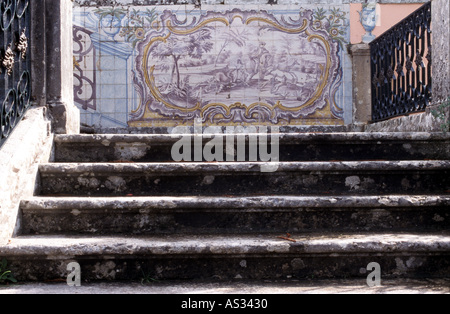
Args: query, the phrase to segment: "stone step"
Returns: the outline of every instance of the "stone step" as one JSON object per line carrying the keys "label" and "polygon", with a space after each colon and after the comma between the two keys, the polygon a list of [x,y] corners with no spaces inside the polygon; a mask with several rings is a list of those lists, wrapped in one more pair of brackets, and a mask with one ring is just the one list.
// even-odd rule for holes
{"label": "stone step", "polygon": [[[40,184],[36,195],[49,196],[218,196],[298,195],[360,195],[431,194],[435,195],[448,194],[450,190],[450,161],[373,161],[369,162],[319,162],[239,163],[101,163],[75,164],[57,163],[40,165]],[[277,172],[261,172],[269,170]]]}
{"label": "stone step", "polygon": [[146,295],[146,301],[152,302],[151,298],[160,304],[164,303],[165,309],[169,311],[178,312],[187,295],[202,295],[202,300],[206,300],[205,295],[215,302],[214,312],[217,308],[224,308],[227,301],[237,295],[259,295],[268,300],[271,309],[276,309],[277,312],[284,310],[289,311],[294,304],[298,304],[298,295],[304,295],[359,294],[419,295],[430,294],[434,295],[441,294],[446,295],[450,294],[450,278],[418,279],[382,279],[381,286],[369,287],[366,278],[357,278],[355,279],[304,280],[289,279],[277,280],[241,280],[219,281],[215,280],[153,281],[110,282],[82,282],[82,287],[70,287],[65,281],[44,283],[24,283],[6,286],[0,289],[0,294],[11,295],[70,295],[75,294],[98,295]]}
{"label": "stone step", "polygon": [[129,234],[146,235],[169,234],[202,234],[297,233],[320,232],[324,234],[342,232],[414,231],[419,232],[442,231],[450,229],[450,196],[416,196],[397,195],[397,196],[301,197],[286,196],[225,198],[221,197],[181,197],[75,198],[53,198],[37,197],[21,202],[22,219],[21,223],[22,233],[27,235],[36,234]]}
{"label": "stone step", "polygon": [[[365,126],[360,124],[353,124],[349,125],[289,125],[279,126],[280,133],[346,133],[365,132]],[[97,134],[136,135],[159,134],[173,134],[173,127],[132,127],[128,126],[125,128],[120,128],[116,127],[108,128],[102,128],[92,127],[90,132],[84,132],[87,134]],[[194,126],[191,125],[187,127],[188,129],[188,133],[194,133]],[[223,134],[226,133],[227,127],[225,126],[219,126]],[[206,130],[206,126],[202,126],[202,131]]]}
{"label": "stone step", "polygon": [[9,267],[19,281],[39,281],[64,279],[68,276],[67,265],[72,262],[77,262],[81,267],[81,280],[140,280],[145,277],[157,280],[210,279],[243,279],[366,278],[368,274],[366,269],[369,263],[375,262],[381,266],[381,277],[385,279],[394,278],[446,277],[450,272],[450,237],[449,233],[418,234],[372,233],[374,234],[291,235],[296,242],[282,240],[275,235],[243,235],[235,236],[175,235],[144,237],[38,236],[14,238],[7,246],[0,246],[0,256],[8,260]]}
{"label": "stone step", "polygon": [[[450,136],[437,133],[293,133],[279,134],[279,151],[280,161],[325,161],[340,160],[344,161],[365,160],[413,160],[430,159],[437,160],[450,158]],[[170,162],[174,161],[171,154],[172,146],[181,139],[181,135],[155,134],[143,135],[105,134],[103,135],[56,135],[55,140],[55,153],[54,157],[56,162],[105,162],[124,161],[147,162]],[[197,135],[191,135],[190,140],[192,153],[191,158],[194,162],[194,139],[202,139],[203,147],[212,139]],[[245,135],[246,161],[251,161],[248,156],[249,146],[249,137],[258,135]],[[223,140],[223,160],[226,161],[226,140]],[[236,155],[238,149],[234,146],[233,161],[238,161]],[[233,136],[233,142],[237,144],[237,137]],[[262,137],[266,138],[270,138],[269,134]]]}

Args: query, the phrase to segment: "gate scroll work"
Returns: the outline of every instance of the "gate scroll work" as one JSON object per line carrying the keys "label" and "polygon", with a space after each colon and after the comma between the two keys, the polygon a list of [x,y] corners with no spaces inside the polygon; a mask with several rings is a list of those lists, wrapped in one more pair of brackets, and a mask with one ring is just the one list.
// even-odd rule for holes
{"label": "gate scroll work", "polygon": [[5,143],[13,130],[20,121],[27,110],[30,106],[31,84],[31,68],[29,54],[30,22],[30,14],[29,1],[25,0],[0,0],[0,11],[1,15],[0,24],[0,102],[1,106],[0,115],[1,126],[0,133],[0,147]]}
{"label": "gate scroll work", "polygon": [[198,16],[184,17],[180,20],[177,15],[167,10],[156,20],[146,32],[137,30],[136,35],[142,39],[136,46],[137,54],[133,82],[140,99],[138,108],[131,113],[129,125],[134,127],[155,126],[168,126],[191,123],[196,118],[201,118],[205,124],[224,125],[249,124],[283,125],[326,124],[343,124],[343,104],[336,101],[336,96],[343,83],[343,72],[341,60],[342,41],[345,35],[343,30],[331,23],[343,23],[345,13],[337,11],[330,17],[325,17],[321,11],[303,10],[295,16],[276,15],[263,11],[246,11],[236,9],[222,13],[211,11]]}

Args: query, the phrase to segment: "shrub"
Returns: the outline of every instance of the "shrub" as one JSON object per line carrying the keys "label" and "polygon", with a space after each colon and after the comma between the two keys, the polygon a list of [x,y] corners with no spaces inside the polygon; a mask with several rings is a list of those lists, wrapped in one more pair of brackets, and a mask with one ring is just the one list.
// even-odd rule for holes
{"label": "shrub", "polygon": [[432,114],[435,118],[441,122],[440,127],[443,132],[446,133],[449,131],[450,127],[450,121],[446,113],[448,107],[449,109],[450,107],[450,97],[449,97],[446,102],[443,103],[437,107],[437,109],[432,110]]}

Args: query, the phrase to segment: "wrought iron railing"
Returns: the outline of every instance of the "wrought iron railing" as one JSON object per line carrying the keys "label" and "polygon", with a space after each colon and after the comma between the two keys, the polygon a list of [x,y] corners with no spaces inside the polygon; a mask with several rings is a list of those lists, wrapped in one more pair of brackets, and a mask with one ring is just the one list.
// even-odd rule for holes
{"label": "wrought iron railing", "polygon": [[0,0],[0,102],[1,106],[0,117],[1,124],[0,137],[0,148],[10,135],[15,126],[20,122],[24,114],[30,106],[31,84],[31,76],[29,52],[30,24],[30,11],[29,0]]}
{"label": "wrought iron railing", "polygon": [[417,112],[423,112],[430,102],[432,94],[432,81],[431,72],[432,68],[431,17],[431,1],[413,13],[379,37],[370,44],[371,54],[372,94],[372,121],[376,122]]}

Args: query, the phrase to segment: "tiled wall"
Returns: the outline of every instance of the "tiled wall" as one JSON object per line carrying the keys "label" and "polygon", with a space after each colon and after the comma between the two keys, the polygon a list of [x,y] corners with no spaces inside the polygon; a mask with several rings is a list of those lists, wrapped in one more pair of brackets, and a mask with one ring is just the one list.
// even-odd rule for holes
{"label": "tiled wall", "polygon": [[255,4],[205,5],[199,6],[178,4],[174,5],[150,5],[149,1],[126,5],[104,0],[102,6],[79,0],[74,9],[74,66],[76,103],[82,110],[82,123],[98,127],[169,127],[193,123],[194,118],[202,118],[206,125],[339,125],[352,123],[352,76],[351,61],[346,48],[350,39],[349,4],[259,5]]}

